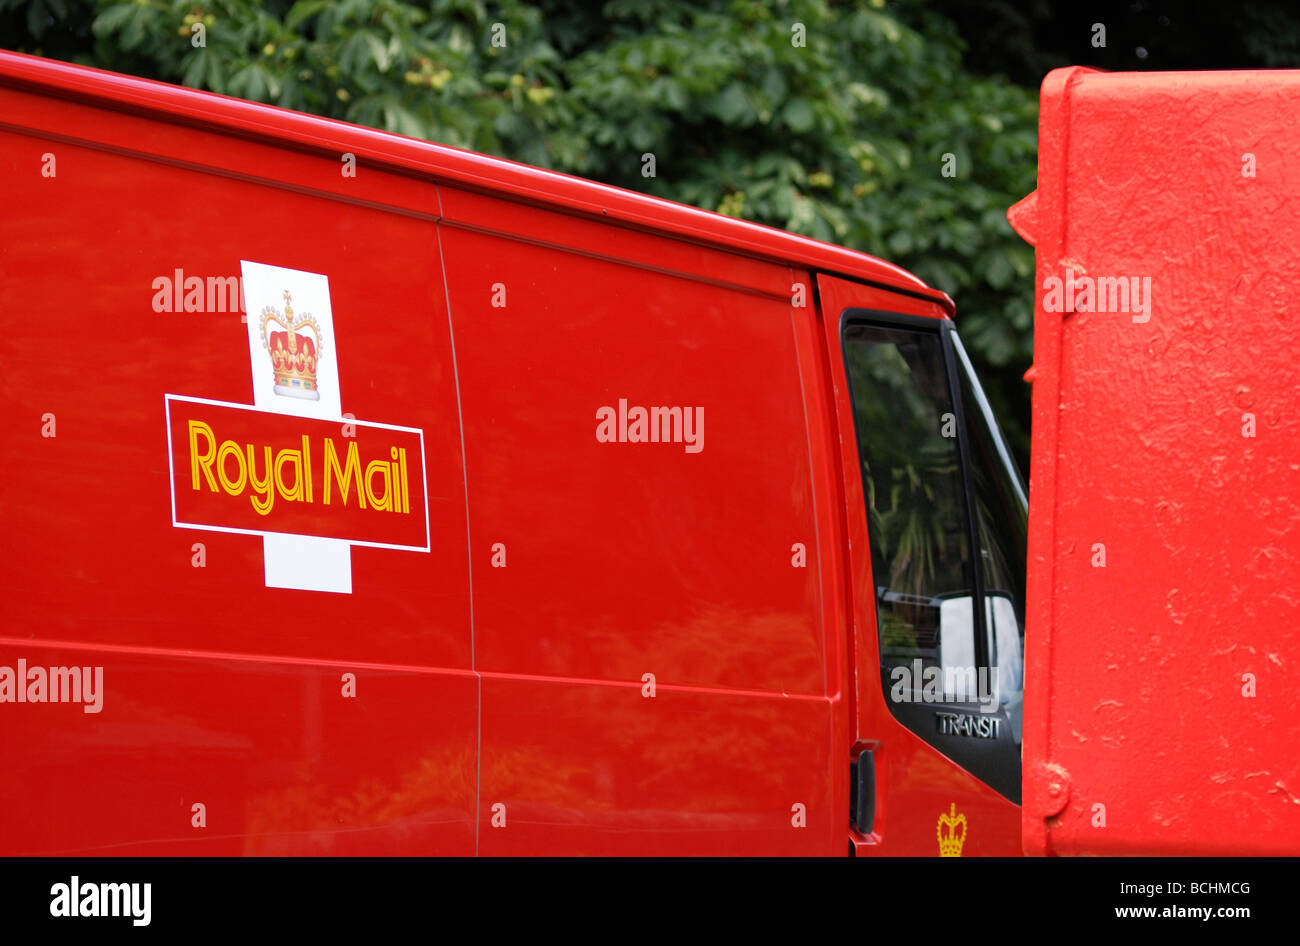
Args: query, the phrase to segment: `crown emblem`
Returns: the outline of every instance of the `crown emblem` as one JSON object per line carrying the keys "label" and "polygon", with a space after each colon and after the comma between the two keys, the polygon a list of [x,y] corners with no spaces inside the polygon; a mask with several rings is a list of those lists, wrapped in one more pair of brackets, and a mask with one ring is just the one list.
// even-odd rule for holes
{"label": "crown emblem", "polygon": [[[283,315],[271,305],[264,308],[261,317],[261,334],[264,347],[270,355],[275,378],[274,391],[278,395],[319,401],[317,385],[317,364],[322,348],[321,332],[317,321],[309,314],[295,316],[291,303],[291,294],[287,289],[283,294],[285,302]],[[285,331],[269,331],[272,324],[282,327]],[[299,334],[298,329],[311,330],[312,336]]]}
{"label": "crown emblem", "polygon": [[[967,820],[965,814],[958,815],[955,810],[955,803],[951,803],[949,813],[941,813],[938,820],[937,835],[940,853],[940,857],[960,857],[967,832]],[[948,825],[948,832],[944,831],[944,825]],[[960,826],[960,832],[956,829]]]}

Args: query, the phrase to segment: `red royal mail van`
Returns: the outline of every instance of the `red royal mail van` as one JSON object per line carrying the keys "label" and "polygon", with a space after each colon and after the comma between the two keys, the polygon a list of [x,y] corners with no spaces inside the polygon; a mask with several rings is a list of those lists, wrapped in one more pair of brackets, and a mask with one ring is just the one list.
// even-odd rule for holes
{"label": "red royal mail van", "polygon": [[4,596],[0,596],[0,852],[7,854],[1011,854],[1020,851],[1020,762],[1026,531],[1026,495],[954,328],[952,302],[903,270],[869,256],[668,202],[446,147],[190,90],[4,52],[0,57],[0,319],[8,422],[1,433]]}

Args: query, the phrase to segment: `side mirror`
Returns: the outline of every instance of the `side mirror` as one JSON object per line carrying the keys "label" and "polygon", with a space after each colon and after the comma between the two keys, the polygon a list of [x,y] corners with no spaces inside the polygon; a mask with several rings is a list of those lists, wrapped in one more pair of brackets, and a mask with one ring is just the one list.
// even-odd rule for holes
{"label": "side mirror", "polygon": [[938,640],[938,663],[943,676],[945,698],[957,701],[992,701],[992,708],[1006,707],[1010,716],[1014,705],[1013,729],[1019,742],[1019,707],[1023,685],[1023,659],[1019,626],[1011,597],[994,592],[985,595],[985,622],[991,666],[981,674],[976,661],[972,595],[941,599],[940,606]]}

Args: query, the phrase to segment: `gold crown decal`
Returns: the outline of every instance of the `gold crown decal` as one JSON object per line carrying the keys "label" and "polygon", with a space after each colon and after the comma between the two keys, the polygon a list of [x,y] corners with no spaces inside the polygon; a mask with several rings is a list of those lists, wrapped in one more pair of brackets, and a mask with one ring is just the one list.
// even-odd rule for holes
{"label": "gold crown decal", "polygon": [[[960,857],[967,832],[967,820],[965,814],[957,815],[954,802],[950,806],[950,813],[941,813],[938,820],[937,833],[939,848],[941,857]],[[945,824],[949,825],[949,830],[945,836],[944,828]],[[960,825],[960,834],[956,831]]]}
{"label": "gold crown decal", "polygon": [[[264,347],[270,355],[275,378],[274,391],[279,395],[314,400],[320,400],[317,385],[317,365],[323,346],[319,324],[309,313],[295,317],[291,303],[291,293],[286,289],[283,294],[285,302],[283,315],[272,306],[263,308],[261,319],[261,334]],[[283,327],[284,332],[269,332],[271,323]],[[297,334],[299,328],[310,330],[315,337]]]}

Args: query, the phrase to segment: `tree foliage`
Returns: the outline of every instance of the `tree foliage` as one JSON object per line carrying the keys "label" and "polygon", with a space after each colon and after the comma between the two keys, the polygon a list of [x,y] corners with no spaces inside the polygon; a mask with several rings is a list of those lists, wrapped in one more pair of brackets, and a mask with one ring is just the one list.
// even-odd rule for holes
{"label": "tree foliage", "polygon": [[[828,0],[610,0],[599,7],[540,0],[435,0],[421,5],[393,0],[269,0],[0,0],[0,45],[351,121],[605,181],[867,251],[902,265],[957,298],[960,327],[1023,459],[1027,454],[1027,393],[1019,376],[1030,362],[1033,252],[1010,231],[1004,211],[1035,187],[1037,94],[1001,78],[975,75],[963,68],[963,43],[950,21],[912,0],[841,3]],[[643,177],[643,154],[654,154],[656,177]]]}

